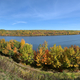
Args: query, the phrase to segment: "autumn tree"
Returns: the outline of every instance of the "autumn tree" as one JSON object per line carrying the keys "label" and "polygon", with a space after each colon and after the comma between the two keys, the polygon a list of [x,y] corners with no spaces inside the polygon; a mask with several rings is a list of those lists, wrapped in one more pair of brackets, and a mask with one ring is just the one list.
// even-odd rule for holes
{"label": "autumn tree", "polygon": [[30,62],[28,63],[32,63],[34,59],[34,56],[32,46],[31,44],[27,44],[27,42],[24,46],[19,49],[19,50],[22,55],[20,56],[21,60],[27,63]]}
{"label": "autumn tree", "polygon": [[63,50],[61,46],[60,45],[58,46],[57,47],[55,43],[54,46],[50,48],[50,52],[51,58],[50,57],[51,62],[51,66],[52,64],[53,68],[57,68],[61,67],[62,63],[61,65],[61,58],[62,60],[61,56],[63,55]]}
{"label": "autumn tree", "polygon": [[41,45],[41,43],[38,48],[39,49],[39,53],[38,51],[36,58],[37,66],[41,66],[42,68],[42,65],[45,65],[43,64],[48,65],[50,64],[49,57],[51,56],[49,54],[48,45],[46,41],[45,40],[44,44]]}
{"label": "autumn tree", "polygon": [[23,47],[25,43],[25,40],[23,38],[21,41],[21,47]]}

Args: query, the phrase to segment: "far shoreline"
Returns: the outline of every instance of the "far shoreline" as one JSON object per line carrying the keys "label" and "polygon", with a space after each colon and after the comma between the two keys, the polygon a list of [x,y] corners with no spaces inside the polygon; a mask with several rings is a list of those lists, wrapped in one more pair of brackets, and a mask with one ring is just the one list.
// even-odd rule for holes
{"label": "far shoreline", "polygon": [[[8,36],[2,35],[5,37],[40,37],[40,35],[38,36]],[[63,35],[43,35],[44,36],[65,36]],[[72,35],[80,35],[80,34],[69,34]],[[0,36],[2,36],[1,34]],[[67,36],[67,35],[66,34],[66,36]],[[41,36],[42,36],[42,35],[41,35]]]}

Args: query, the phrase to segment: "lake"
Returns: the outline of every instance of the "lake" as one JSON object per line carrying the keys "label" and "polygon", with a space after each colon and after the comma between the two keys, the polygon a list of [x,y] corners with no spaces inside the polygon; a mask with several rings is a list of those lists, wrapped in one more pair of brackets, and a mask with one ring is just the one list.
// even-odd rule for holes
{"label": "lake", "polygon": [[37,49],[39,45],[39,44],[43,44],[45,40],[46,41],[48,42],[48,47],[52,47],[54,44],[59,45],[61,45],[63,49],[65,47],[70,47],[72,45],[78,45],[80,48],[80,35],[61,35],[59,36],[38,36],[28,37],[24,37],[20,36],[22,37],[8,36],[0,36],[0,39],[4,38],[7,42],[8,41],[12,39],[14,39],[20,42],[22,38],[23,39],[24,39],[26,43],[32,44],[33,45],[33,49],[36,50],[37,50]]}

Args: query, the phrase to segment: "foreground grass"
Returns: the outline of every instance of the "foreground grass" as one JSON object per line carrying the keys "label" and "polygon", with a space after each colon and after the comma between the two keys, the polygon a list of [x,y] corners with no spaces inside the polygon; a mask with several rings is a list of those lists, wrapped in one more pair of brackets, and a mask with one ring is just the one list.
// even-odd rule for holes
{"label": "foreground grass", "polygon": [[59,72],[53,73],[53,71],[41,71],[40,69],[36,69],[31,67],[28,65],[26,66],[19,63],[14,62],[13,60],[8,58],[9,57],[1,56],[0,54],[0,80],[80,80],[80,73],[78,72],[68,72],[66,73],[65,71],[62,73]]}
{"label": "foreground grass", "polygon": [[5,70],[0,69],[0,80],[25,80],[16,76],[18,75],[13,75],[8,72],[3,71]]}

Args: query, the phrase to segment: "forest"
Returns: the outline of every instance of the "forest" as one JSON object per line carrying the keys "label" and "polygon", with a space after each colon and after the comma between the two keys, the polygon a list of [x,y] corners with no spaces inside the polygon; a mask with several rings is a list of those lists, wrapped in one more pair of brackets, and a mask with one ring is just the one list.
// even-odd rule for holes
{"label": "forest", "polygon": [[0,32],[0,36],[48,36],[61,35],[76,35],[80,34],[80,31],[74,30],[76,31],[72,30],[7,30],[1,29]]}
{"label": "forest", "polygon": [[5,39],[0,39],[0,51],[1,55],[4,55],[14,59],[15,61],[19,63],[23,63],[27,65],[27,64],[29,65],[33,65],[34,67],[38,67],[44,69],[59,69],[61,71],[64,69],[74,69],[79,70],[80,68],[80,47],[75,45],[73,46],[72,44],[71,47],[67,48],[67,47],[62,48],[61,45],[57,46],[56,45],[55,43],[52,48],[51,46],[49,50],[48,48],[48,44],[46,41],[41,45],[39,45],[38,49],[37,47],[37,51],[33,50],[33,46],[31,44],[25,43],[25,40],[23,39],[22,38],[21,42],[19,42],[15,40],[5,41]]}

